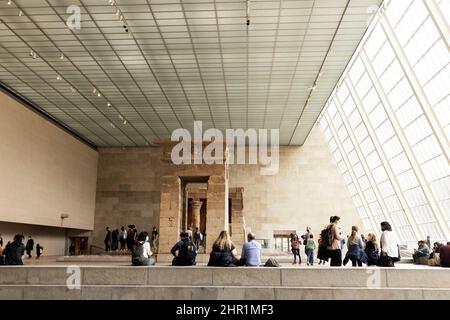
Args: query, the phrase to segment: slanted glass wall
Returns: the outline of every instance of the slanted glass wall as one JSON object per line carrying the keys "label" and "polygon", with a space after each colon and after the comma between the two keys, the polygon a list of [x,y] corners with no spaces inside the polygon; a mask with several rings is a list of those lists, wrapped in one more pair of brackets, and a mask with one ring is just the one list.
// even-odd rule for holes
{"label": "slanted glass wall", "polygon": [[320,118],[320,124],[363,222],[365,233],[373,232],[380,236],[379,223],[384,220],[390,221],[403,243],[412,246],[419,240],[430,236],[432,241],[450,241],[450,67],[449,0],[391,0],[386,1],[375,19],[369,33],[330,98]]}

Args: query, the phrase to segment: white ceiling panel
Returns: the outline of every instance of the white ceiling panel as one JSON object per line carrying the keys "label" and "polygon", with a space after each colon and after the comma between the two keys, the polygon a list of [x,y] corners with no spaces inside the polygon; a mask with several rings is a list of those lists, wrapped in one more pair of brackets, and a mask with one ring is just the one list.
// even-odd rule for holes
{"label": "white ceiling panel", "polygon": [[[182,127],[192,130],[194,120],[202,120],[204,129],[214,127],[223,130],[227,128],[280,128],[281,145],[302,145],[366,30],[375,5],[379,6],[382,0],[249,0],[249,13],[250,25],[246,26],[247,0],[13,0],[0,2],[0,79],[2,86],[14,92],[94,145],[99,146],[138,146],[147,145],[157,138],[169,138],[172,130]],[[81,13],[81,28],[72,30],[65,25],[69,15],[66,8],[71,5],[77,5]]]}

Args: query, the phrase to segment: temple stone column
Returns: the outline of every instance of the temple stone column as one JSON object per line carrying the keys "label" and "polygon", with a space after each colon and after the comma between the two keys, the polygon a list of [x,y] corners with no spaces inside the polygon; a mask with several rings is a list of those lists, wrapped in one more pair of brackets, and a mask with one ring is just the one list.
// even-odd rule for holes
{"label": "temple stone column", "polygon": [[197,227],[200,231],[200,213],[203,202],[201,201],[192,201],[192,210],[193,232]]}

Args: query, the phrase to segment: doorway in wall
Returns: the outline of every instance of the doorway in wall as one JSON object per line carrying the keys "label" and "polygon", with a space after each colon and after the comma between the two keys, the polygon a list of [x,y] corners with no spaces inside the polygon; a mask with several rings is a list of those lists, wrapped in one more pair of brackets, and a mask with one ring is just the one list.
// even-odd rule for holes
{"label": "doorway in wall", "polygon": [[88,254],[88,237],[70,237],[69,240],[69,255],[83,255]]}

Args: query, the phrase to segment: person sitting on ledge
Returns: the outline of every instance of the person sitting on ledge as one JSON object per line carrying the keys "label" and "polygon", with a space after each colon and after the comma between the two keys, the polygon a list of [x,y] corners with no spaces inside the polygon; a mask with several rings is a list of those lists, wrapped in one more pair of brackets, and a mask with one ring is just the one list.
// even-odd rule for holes
{"label": "person sitting on ledge", "polygon": [[418,249],[415,249],[413,256],[413,259],[414,263],[419,264],[420,264],[421,260],[420,258],[423,257],[428,257],[430,254],[430,249],[424,240],[422,240],[418,242]]}
{"label": "person sitting on ledge", "polygon": [[379,261],[380,256],[379,255],[379,248],[377,240],[376,235],[372,233],[369,233],[367,237],[366,245],[364,250],[368,258],[367,263],[368,267],[369,266],[377,265]]}
{"label": "person sitting on ledge", "polygon": [[213,244],[212,250],[210,254],[210,258],[208,264],[208,266],[235,267],[239,265],[239,260],[235,257],[237,256],[237,252],[234,245],[231,240],[228,232],[224,230],[220,234]]}
{"label": "person sitting on ledge", "polygon": [[440,248],[444,245],[438,242],[435,242],[433,246],[433,249],[428,259],[428,265],[431,266],[440,266]]}
{"label": "person sitting on ledge", "polygon": [[180,240],[175,244],[171,250],[171,252],[174,257],[172,264],[174,266],[191,266],[196,265],[197,248],[189,237],[188,233],[183,231],[180,235]]}
{"label": "person sitting on ledge", "polygon": [[440,247],[440,263],[441,267],[450,267],[450,242],[447,242],[447,244]]}
{"label": "person sitting on ledge", "polygon": [[135,266],[148,266],[155,265],[155,260],[149,257],[153,254],[152,253],[150,248],[149,237],[147,232],[141,232],[138,237],[136,243],[133,248],[132,253],[132,264]]}
{"label": "person sitting on ledge", "polygon": [[259,267],[261,264],[261,259],[262,247],[260,243],[255,240],[255,234],[251,233],[248,233],[247,237],[248,241],[243,245],[240,264],[243,265],[251,267]]}
{"label": "person sitting on ledge", "polygon": [[25,252],[25,247],[22,241],[23,241],[24,237],[23,235],[16,235],[14,238],[13,242],[7,245],[4,252],[5,256],[5,264],[8,265],[23,265],[22,258]]}

